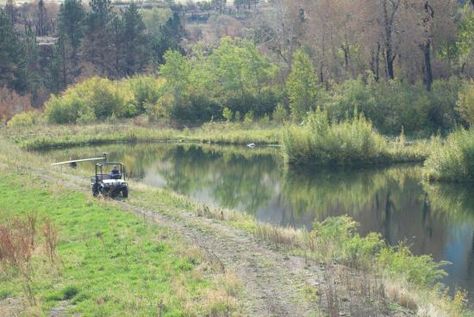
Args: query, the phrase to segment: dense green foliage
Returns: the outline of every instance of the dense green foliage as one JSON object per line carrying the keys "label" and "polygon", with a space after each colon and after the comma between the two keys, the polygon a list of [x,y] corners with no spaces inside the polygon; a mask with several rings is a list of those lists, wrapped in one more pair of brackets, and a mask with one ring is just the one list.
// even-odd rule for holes
{"label": "dense green foliage", "polygon": [[187,58],[176,51],[170,51],[165,54],[166,63],[160,68],[160,75],[166,79],[163,98],[172,109],[171,116],[176,119],[199,121],[209,120],[213,118],[222,118],[222,110],[227,107],[234,114],[239,113],[242,118],[247,113],[251,111],[258,117],[273,112],[279,97],[277,87],[272,85],[277,75],[277,67],[258,51],[254,44],[248,41],[223,38],[219,46],[206,55],[197,47],[191,57]]}
{"label": "dense green foliage", "polygon": [[[320,87],[311,79],[306,83],[302,82],[303,74],[296,74],[296,68],[288,80],[285,93],[275,81],[277,67],[260,54],[250,42],[224,39],[218,47],[206,56],[197,48],[193,57],[187,58],[174,50],[165,54],[166,62],[160,69],[160,80],[147,76],[140,76],[118,81],[94,78],[85,81],[70,88],[60,97],[54,97],[46,103],[46,113],[50,121],[55,123],[92,122],[97,119],[131,117],[147,113],[149,120],[170,119],[181,121],[201,122],[223,119],[229,121],[252,120],[271,116],[278,123],[288,119],[288,111],[284,104],[286,96],[289,96],[291,118],[297,120],[303,120],[309,111],[318,106],[327,112],[331,121],[340,121],[353,117],[354,113],[363,114],[379,132],[390,135],[398,135],[403,130],[406,134],[426,136],[438,132],[445,133],[471,120],[473,84],[456,79],[434,81],[432,91],[426,91],[422,85],[410,85],[398,81],[350,80],[332,86],[330,90]],[[312,65],[306,64],[310,68],[306,75],[310,76]],[[92,107],[95,111],[84,111]]]}
{"label": "dense green foliage", "polygon": [[292,69],[287,79],[286,86],[292,118],[296,121],[302,119],[308,111],[313,110],[317,103],[317,95],[318,89],[316,77],[313,70],[314,69],[310,57],[303,51],[299,50],[294,54],[293,59]]}
{"label": "dense green foliage", "polygon": [[168,51],[165,55],[166,63],[159,69],[162,80],[151,77],[142,76],[116,81],[94,77],[69,88],[60,96],[54,96],[45,104],[45,113],[51,123],[61,123],[92,122],[112,117],[119,118],[131,117],[146,113],[152,121],[161,118],[200,122],[223,118],[223,109],[228,108],[226,115],[235,118],[238,114],[249,122],[253,121],[254,116],[259,117],[272,113],[279,99],[279,94],[272,82],[275,77],[277,68],[266,59],[250,42],[225,38],[213,52],[206,56],[197,50],[195,58],[187,58],[176,51]]}
{"label": "dense green foliage", "polygon": [[425,163],[425,172],[427,177],[432,180],[446,181],[455,182],[474,181],[474,130],[465,130],[461,129],[450,134],[442,145],[433,148],[431,155]]}
{"label": "dense green foliage", "polygon": [[68,89],[60,96],[54,96],[45,104],[45,114],[49,122],[54,123],[88,123],[109,118],[123,118],[132,117],[144,113],[147,109],[152,108],[158,100],[161,87],[161,81],[152,77],[139,76],[123,81],[111,81],[107,79],[95,77],[89,79]]}
{"label": "dense green foliage", "polygon": [[459,119],[459,114],[455,111],[459,87],[463,84],[460,80],[453,78],[448,81],[434,81],[432,91],[426,91],[422,85],[411,85],[397,81],[377,82],[370,80],[366,83],[360,79],[347,81],[336,86],[321,106],[329,112],[332,119],[339,120],[349,117],[356,112],[364,114],[380,132],[391,135],[397,135],[403,130],[408,134],[423,134],[427,135],[440,131],[448,131],[454,128]]}
{"label": "dense green foliage", "polygon": [[21,128],[30,127],[38,123],[40,117],[41,117],[39,113],[35,111],[30,111],[26,112],[22,112],[15,115],[12,119],[8,121],[8,127],[13,128]]}

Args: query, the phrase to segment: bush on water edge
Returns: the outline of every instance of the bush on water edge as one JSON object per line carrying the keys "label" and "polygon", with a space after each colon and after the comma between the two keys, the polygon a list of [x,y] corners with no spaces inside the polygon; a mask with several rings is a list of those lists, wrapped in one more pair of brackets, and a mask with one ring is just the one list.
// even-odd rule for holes
{"label": "bush on water edge", "polygon": [[306,121],[300,126],[292,125],[287,127],[283,134],[282,143],[286,160],[291,165],[308,165],[356,166],[377,165],[394,163],[423,161],[426,157],[427,153],[423,147],[417,146],[406,147],[403,133],[396,142],[391,143],[375,131],[371,123],[362,114],[357,114],[352,118],[337,122],[330,122],[327,112],[319,109],[309,114]]}
{"label": "bush on water edge", "polygon": [[381,287],[385,289],[386,295],[390,300],[404,307],[407,299],[413,304],[411,308],[425,316],[422,312],[430,311],[436,315],[429,314],[426,316],[472,316],[472,312],[465,306],[465,292],[459,291],[452,297],[448,295],[446,287],[438,282],[447,275],[443,268],[449,262],[435,262],[430,255],[414,256],[407,245],[402,244],[393,247],[387,245],[379,233],[370,233],[364,237],[360,236],[357,232],[358,223],[348,216],[339,217],[331,217],[321,222],[315,222],[311,231],[286,228],[279,228],[266,224],[258,224],[254,232],[257,237],[274,243],[292,248],[297,253],[301,253],[306,257],[313,258],[328,266],[340,264],[356,269],[358,273],[365,272],[367,278],[380,278]]}
{"label": "bush on water edge", "polygon": [[459,129],[448,136],[444,143],[438,146],[433,148],[432,153],[426,161],[424,166],[426,178],[430,180],[453,182],[474,182],[474,130]]}

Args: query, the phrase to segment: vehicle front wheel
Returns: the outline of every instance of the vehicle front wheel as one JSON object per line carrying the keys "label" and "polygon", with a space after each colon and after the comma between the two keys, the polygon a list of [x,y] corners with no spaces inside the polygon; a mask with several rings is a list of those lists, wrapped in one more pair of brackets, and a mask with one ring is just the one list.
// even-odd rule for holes
{"label": "vehicle front wheel", "polygon": [[122,192],[123,199],[124,198],[128,198],[128,188],[126,187],[124,188],[123,188],[121,192]]}

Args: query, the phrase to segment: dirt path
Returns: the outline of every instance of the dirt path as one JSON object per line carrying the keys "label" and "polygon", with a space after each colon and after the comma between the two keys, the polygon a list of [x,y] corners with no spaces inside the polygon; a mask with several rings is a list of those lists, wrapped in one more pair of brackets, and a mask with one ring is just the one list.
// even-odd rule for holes
{"label": "dirt path", "polygon": [[[229,226],[219,221],[196,216],[193,212],[184,210],[172,218],[161,213],[159,209],[155,210],[149,210],[134,205],[126,201],[110,201],[123,209],[161,225],[169,227],[180,233],[191,245],[196,245],[207,254],[209,260],[215,263],[225,272],[233,272],[240,280],[244,289],[241,300],[243,304],[242,313],[247,316],[319,316],[319,302],[305,299],[304,288],[321,284],[323,275],[319,266],[306,264],[303,258],[285,255],[266,246],[247,233]],[[67,175],[60,181],[41,172],[41,177],[65,187],[89,192],[89,188],[84,186],[84,178]]]}
{"label": "dirt path", "polygon": [[182,234],[192,243],[198,246],[207,253],[210,259],[218,262],[223,270],[234,272],[242,282],[244,287],[244,314],[254,316],[305,316],[314,315],[318,310],[318,303],[309,301],[304,298],[304,288],[309,283],[315,284],[320,282],[322,275],[319,267],[306,265],[304,259],[297,257],[289,257],[265,247],[247,234],[219,222],[194,216],[191,212],[183,211],[183,217],[177,222],[154,211],[147,210],[121,202],[123,207],[135,213],[171,227]]}
{"label": "dirt path", "polygon": [[[328,273],[325,268],[316,263],[308,261],[301,257],[290,256],[255,238],[246,232],[232,227],[220,221],[197,216],[195,212],[188,210],[180,210],[173,218],[159,211],[167,207],[157,205],[156,209],[147,209],[134,205],[133,201],[109,201],[125,210],[148,220],[173,229],[178,232],[192,245],[196,245],[206,253],[209,260],[218,265],[222,271],[234,273],[242,283],[244,290],[239,299],[242,305],[242,314],[248,316],[383,316],[400,314],[390,314],[383,309],[376,313],[364,314],[356,313],[348,299],[344,298],[337,300],[342,304],[335,310],[331,304],[330,299],[325,291],[335,285],[336,292],[344,293],[340,287],[347,288],[332,277],[328,278]],[[85,178],[66,174],[51,176],[56,173],[44,173],[44,171],[37,171],[33,173],[50,182],[54,182],[61,186],[89,193],[89,189],[85,182]],[[308,296],[307,290],[313,290],[317,296]],[[356,300],[358,306],[364,306],[363,301]]]}

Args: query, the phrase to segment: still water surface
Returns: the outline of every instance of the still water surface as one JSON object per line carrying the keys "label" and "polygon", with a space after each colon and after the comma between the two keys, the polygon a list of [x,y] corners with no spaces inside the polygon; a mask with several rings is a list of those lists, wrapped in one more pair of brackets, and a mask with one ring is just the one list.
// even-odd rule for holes
{"label": "still water surface", "polygon": [[446,268],[449,275],[444,282],[454,289],[459,287],[469,291],[471,304],[474,298],[474,187],[463,185],[422,185],[420,168],[416,166],[401,166],[374,170],[340,171],[319,170],[315,171],[287,171],[282,164],[278,149],[256,149],[185,145],[139,144],[135,145],[117,145],[95,148],[89,147],[48,152],[47,155],[59,160],[95,156],[104,152],[109,153],[110,159],[124,162],[128,168],[129,176],[152,186],[167,188],[212,205],[234,209],[252,214],[260,221],[282,226],[303,227],[310,229],[313,222],[332,216],[349,215],[360,223],[359,233],[380,232],[389,244],[393,245],[403,241],[409,244],[414,254],[431,254],[437,260],[445,260],[451,262]]}

